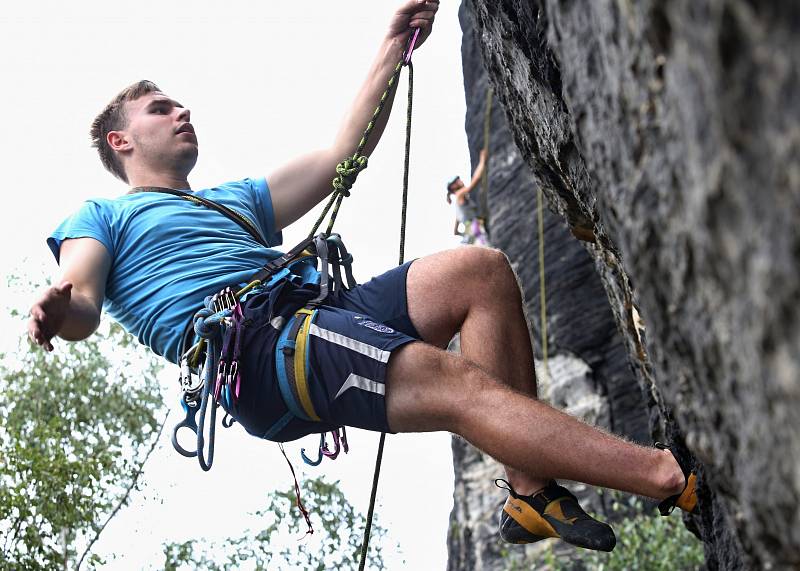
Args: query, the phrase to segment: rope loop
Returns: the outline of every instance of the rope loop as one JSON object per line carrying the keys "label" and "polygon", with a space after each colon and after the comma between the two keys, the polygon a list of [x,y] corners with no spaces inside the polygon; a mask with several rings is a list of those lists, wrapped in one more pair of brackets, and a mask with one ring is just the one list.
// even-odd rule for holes
{"label": "rope loop", "polygon": [[350,196],[350,190],[354,184],[360,172],[367,168],[368,164],[368,157],[364,155],[356,154],[352,157],[348,157],[336,166],[337,176],[333,179],[332,184],[335,192],[339,193],[346,197]]}
{"label": "rope loop", "polygon": [[218,296],[208,296],[205,300],[205,307],[198,311],[194,316],[193,321],[195,334],[204,339],[211,339],[217,332],[217,327],[227,318],[231,316],[231,309],[224,309],[219,311],[215,311],[214,306]]}
{"label": "rope loop", "polygon": [[213,314],[213,311],[207,308],[204,308],[197,312],[194,317],[194,329],[196,334],[202,338],[206,339],[212,337],[214,332],[213,325],[209,319]]}

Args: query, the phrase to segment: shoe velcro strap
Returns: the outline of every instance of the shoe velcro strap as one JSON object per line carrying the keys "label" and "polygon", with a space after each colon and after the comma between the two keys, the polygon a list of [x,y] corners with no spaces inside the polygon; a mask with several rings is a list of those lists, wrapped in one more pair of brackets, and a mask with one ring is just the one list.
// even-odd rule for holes
{"label": "shoe velcro strap", "polygon": [[563,499],[573,499],[577,504],[577,498],[565,488],[551,481],[545,488],[531,497],[529,497],[529,502],[535,509],[541,513],[545,512],[546,508],[551,502]]}

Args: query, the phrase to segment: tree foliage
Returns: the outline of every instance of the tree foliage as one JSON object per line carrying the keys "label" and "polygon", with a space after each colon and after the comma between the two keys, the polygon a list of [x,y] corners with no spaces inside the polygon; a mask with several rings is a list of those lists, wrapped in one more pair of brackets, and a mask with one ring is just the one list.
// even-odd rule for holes
{"label": "tree foliage", "polygon": [[[261,529],[248,531],[240,536],[220,542],[194,540],[164,545],[165,571],[204,569],[212,571],[225,571],[245,568],[259,571],[291,569],[313,571],[358,569],[360,549],[366,518],[355,510],[339,488],[338,482],[330,483],[321,478],[306,479],[302,485],[302,496],[304,504],[310,513],[315,533],[304,538],[305,522],[296,508],[294,489],[273,492],[268,495],[266,507],[255,514],[267,524]],[[367,566],[371,569],[384,569],[381,542],[387,531],[373,521]]]}
{"label": "tree foliage", "polygon": [[[103,325],[103,331],[80,343],[57,342],[56,352],[49,354],[23,340],[16,351],[1,356],[0,377],[0,569],[35,569],[74,568],[113,514],[126,502],[159,430],[159,419],[163,417],[161,392],[155,379],[159,364],[144,353],[120,327]],[[100,563],[99,557],[92,556],[83,561],[91,567]]]}

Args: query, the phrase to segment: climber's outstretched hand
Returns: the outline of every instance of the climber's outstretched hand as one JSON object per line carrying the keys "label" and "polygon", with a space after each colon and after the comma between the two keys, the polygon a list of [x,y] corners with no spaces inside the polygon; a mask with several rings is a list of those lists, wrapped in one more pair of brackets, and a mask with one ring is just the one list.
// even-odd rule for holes
{"label": "climber's outstretched hand", "polygon": [[439,0],[409,0],[399,8],[391,19],[387,36],[388,39],[401,39],[405,40],[409,37],[411,28],[420,28],[420,33],[415,47],[419,47],[431,33],[436,13],[439,7]]}
{"label": "climber's outstretched hand", "polygon": [[53,350],[52,340],[56,335],[67,341],[77,341],[85,339],[93,333],[99,325],[105,293],[105,286],[112,262],[112,258],[105,246],[94,238],[82,238],[66,239],[61,243],[59,260],[62,276],[58,285],[48,287],[31,306],[28,333],[31,341],[49,351]]}
{"label": "climber's outstretched hand", "polygon": [[69,311],[72,288],[71,282],[64,282],[59,285],[48,287],[31,308],[28,326],[28,333],[31,340],[48,351],[53,351],[53,346],[51,341],[57,334],[63,325]]}

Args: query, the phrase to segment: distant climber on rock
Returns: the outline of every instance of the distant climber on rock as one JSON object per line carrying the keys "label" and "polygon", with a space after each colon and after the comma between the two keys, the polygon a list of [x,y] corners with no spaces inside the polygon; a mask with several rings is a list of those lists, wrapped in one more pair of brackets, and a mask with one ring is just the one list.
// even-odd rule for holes
{"label": "distant climber on rock", "polygon": [[[327,197],[341,160],[366,162],[385,126],[385,115],[376,121],[370,144],[360,148],[359,141],[409,44],[410,28],[420,29],[418,47],[430,35],[438,1],[407,0],[395,11],[366,81],[358,91],[335,139],[263,176],[192,189],[188,178],[198,159],[199,139],[188,109],[147,80],[123,90],[96,118],[90,131],[104,167],[131,187],[129,192],[113,199],[90,199],[53,231],[46,241],[61,269],[61,278],[37,297],[31,308],[28,330],[31,341],[51,352],[55,336],[68,341],[86,340],[98,327],[104,309],[143,344],[179,367],[184,396],[195,388],[191,381],[201,367],[190,365],[207,340],[207,376],[202,393],[254,436],[281,443],[347,425],[380,432],[451,431],[503,463],[510,495],[502,512],[501,537],[511,543],[526,543],[553,536],[589,549],[612,550],[616,540],[611,527],[590,517],[555,479],[565,478],[663,500],[663,508],[693,509],[694,481],[669,450],[639,446],[588,425],[538,400],[532,349],[518,281],[504,254],[494,249],[468,246],[421,257],[360,285],[328,292],[320,284],[332,278],[314,264],[335,263],[323,250],[331,235],[318,236],[314,257],[301,246],[292,258],[274,249],[282,243],[281,231]],[[223,110],[249,134],[239,144],[256,145],[266,133],[250,133],[251,109],[236,109],[235,85]],[[461,356],[444,350],[456,332],[460,332]],[[393,94],[385,101],[384,114],[391,109]],[[250,281],[256,270],[269,277]]]}
{"label": "distant climber on rock", "polygon": [[478,163],[469,184],[465,185],[458,175],[447,184],[447,204],[454,204],[456,212],[456,217],[454,229],[454,234],[462,236],[462,244],[488,245],[488,238],[485,226],[485,221],[481,213],[478,197],[471,194],[481,181],[484,175],[488,153],[486,149],[481,149]]}

